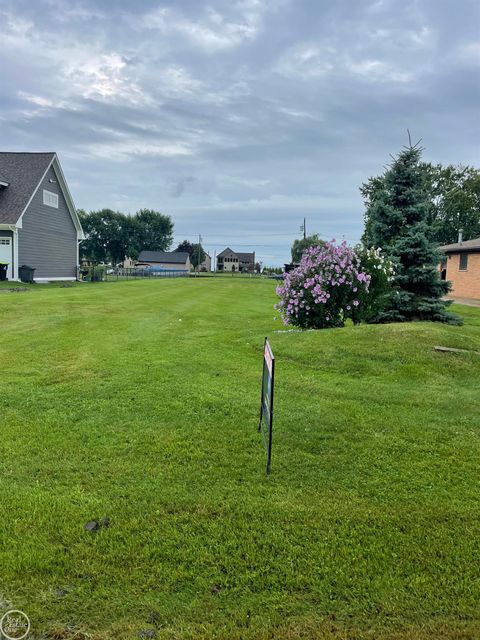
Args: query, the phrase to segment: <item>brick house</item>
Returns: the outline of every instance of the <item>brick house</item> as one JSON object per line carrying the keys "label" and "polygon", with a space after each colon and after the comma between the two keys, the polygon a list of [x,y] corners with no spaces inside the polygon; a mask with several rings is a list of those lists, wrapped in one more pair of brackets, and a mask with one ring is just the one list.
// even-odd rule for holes
{"label": "brick house", "polygon": [[455,298],[461,298],[480,299],[480,238],[463,241],[460,233],[459,238],[459,242],[453,244],[441,246],[440,250],[444,255],[441,264],[441,275],[442,279],[452,282],[452,290],[449,294]]}

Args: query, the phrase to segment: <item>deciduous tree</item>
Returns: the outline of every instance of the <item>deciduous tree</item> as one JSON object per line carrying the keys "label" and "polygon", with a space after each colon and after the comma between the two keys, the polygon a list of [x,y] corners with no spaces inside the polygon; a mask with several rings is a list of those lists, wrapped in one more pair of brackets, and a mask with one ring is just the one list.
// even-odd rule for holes
{"label": "deciduous tree", "polygon": [[110,209],[104,209],[88,213],[80,210],[80,218],[86,238],[80,245],[80,252],[82,257],[96,262],[102,262],[115,264],[122,261],[126,256],[134,254],[136,249],[135,239],[136,241],[135,221],[130,217]]}
{"label": "deciduous tree", "polygon": [[139,250],[166,251],[170,248],[173,240],[173,223],[170,217],[157,211],[150,209],[141,209],[135,214],[134,219],[137,223],[136,228],[137,237],[136,244]]}
{"label": "deciduous tree", "polygon": [[[459,229],[463,229],[463,236],[465,240],[480,237],[480,171],[472,166],[460,166],[425,163],[420,162],[418,168],[424,182],[425,191],[428,202],[428,219],[432,239],[440,245],[453,243],[457,241]],[[360,189],[366,206],[365,229],[363,239],[366,244],[371,243],[371,222],[369,216],[369,208],[379,190],[384,190],[385,175],[371,177]]]}
{"label": "deciduous tree", "polygon": [[87,212],[78,209],[80,218],[86,237],[80,247],[81,257],[98,262],[111,262],[115,264],[123,261],[126,256],[136,260],[141,250],[167,250],[171,245],[173,234],[173,223],[170,217],[153,210],[145,209],[140,210],[133,216],[109,209]]}
{"label": "deciduous tree", "polygon": [[324,241],[316,234],[314,234],[305,238],[295,239],[292,245],[291,250],[292,263],[299,263],[301,259],[303,252],[308,248],[316,246],[324,246]]}

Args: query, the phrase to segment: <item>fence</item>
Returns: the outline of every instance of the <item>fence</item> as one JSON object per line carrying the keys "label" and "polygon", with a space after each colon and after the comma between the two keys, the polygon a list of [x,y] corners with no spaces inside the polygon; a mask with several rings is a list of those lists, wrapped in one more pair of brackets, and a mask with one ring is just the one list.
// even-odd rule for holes
{"label": "fence", "polygon": [[92,282],[147,279],[190,277],[210,277],[244,279],[256,280],[273,279],[283,280],[283,275],[271,274],[259,274],[235,272],[190,272],[178,269],[167,270],[152,268],[133,267],[129,268],[117,267],[113,267],[105,265],[94,265],[90,266],[82,266],[77,269],[77,279],[86,282]]}
{"label": "fence", "polygon": [[113,268],[102,265],[93,265],[91,266],[78,268],[78,280],[89,282],[94,282],[124,280],[150,279],[165,278],[189,277],[189,272],[184,270],[159,270],[140,268],[129,268],[117,267]]}

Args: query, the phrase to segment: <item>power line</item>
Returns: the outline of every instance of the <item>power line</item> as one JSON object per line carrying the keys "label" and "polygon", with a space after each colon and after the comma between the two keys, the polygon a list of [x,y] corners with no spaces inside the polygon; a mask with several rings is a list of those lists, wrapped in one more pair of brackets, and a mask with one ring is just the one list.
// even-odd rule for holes
{"label": "power line", "polygon": [[[258,247],[275,248],[279,248],[284,245],[274,245],[250,243],[246,244],[232,243],[230,243],[236,247]],[[203,243],[205,247],[206,246],[214,246],[226,244],[225,242],[222,243],[218,242],[212,243],[214,242],[210,243]]]}
{"label": "power line", "polygon": [[[295,236],[298,234],[291,232],[293,233],[274,233],[264,232],[266,233],[260,233],[254,235],[257,237],[262,236],[273,237],[271,236],[280,237],[290,237]],[[184,237],[187,239],[192,239],[196,238],[194,235],[188,234],[185,235],[180,233],[178,234],[174,234],[180,237]],[[325,235],[327,234],[323,234],[319,233],[318,235]],[[219,237],[217,236],[212,236],[215,237]],[[223,242],[223,238],[222,236],[222,240]]]}

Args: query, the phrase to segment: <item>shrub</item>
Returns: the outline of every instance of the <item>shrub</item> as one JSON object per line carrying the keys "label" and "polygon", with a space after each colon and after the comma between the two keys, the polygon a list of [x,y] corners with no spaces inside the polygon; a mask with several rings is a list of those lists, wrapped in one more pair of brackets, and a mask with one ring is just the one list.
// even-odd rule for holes
{"label": "shrub", "polygon": [[337,246],[333,241],[320,246],[305,249],[299,267],[286,274],[284,281],[276,290],[281,300],[274,306],[280,311],[285,324],[309,328],[342,327],[348,317],[359,323],[362,316],[361,303],[366,304],[371,277],[362,267],[360,258],[356,251],[344,242]]}
{"label": "shrub", "polygon": [[395,273],[394,263],[386,257],[379,248],[366,248],[359,246],[355,250],[358,257],[361,270],[370,276],[370,280],[368,290],[362,290],[359,297],[360,303],[358,310],[358,321],[375,322],[383,309],[387,306],[392,289],[392,283]]}
{"label": "shrub", "polygon": [[92,265],[92,266],[81,268],[80,270],[83,280],[93,282],[99,282],[105,280],[106,266],[102,265]]}

